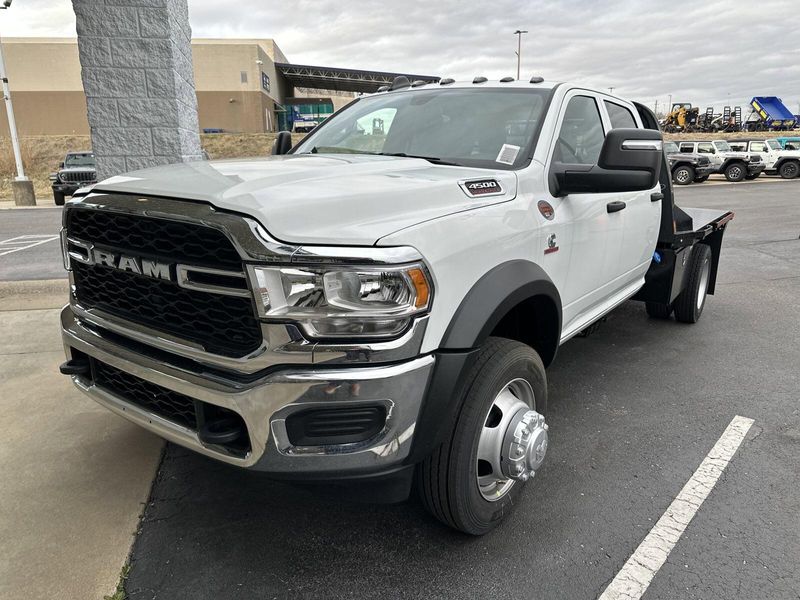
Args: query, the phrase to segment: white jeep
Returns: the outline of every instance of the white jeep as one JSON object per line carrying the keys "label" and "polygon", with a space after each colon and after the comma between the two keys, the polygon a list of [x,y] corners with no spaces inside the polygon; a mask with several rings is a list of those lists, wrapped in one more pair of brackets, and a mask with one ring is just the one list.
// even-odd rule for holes
{"label": "white jeep", "polygon": [[546,370],[561,344],[592,326],[627,299],[643,300],[650,316],[695,323],[714,289],[723,234],[731,212],[676,208],[656,118],[647,108],[596,89],[541,81],[410,83],[399,77],[388,90],[355,100],[291,149],[289,132],[279,135],[272,157],[177,164],[112,177],[66,204],[62,240],[72,288],[60,321],[68,360],[60,367],[80,389],[111,410],[173,442],[219,460],[295,481],[369,486],[368,500],[397,500],[407,497],[414,482],[430,512],[448,525],[472,534],[485,533],[521,504],[524,484],[541,471],[548,445]]}
{"label": "white jeep", "polygon": [[784,149],[777,139],[757,139],[755,140],[731,140],[729,143],[732,149],[742,152],[756,153],[762,157],[765,163],[765,174],[772,175],[779,175],[785,179],[792,179],[800,175],[800,150]]}

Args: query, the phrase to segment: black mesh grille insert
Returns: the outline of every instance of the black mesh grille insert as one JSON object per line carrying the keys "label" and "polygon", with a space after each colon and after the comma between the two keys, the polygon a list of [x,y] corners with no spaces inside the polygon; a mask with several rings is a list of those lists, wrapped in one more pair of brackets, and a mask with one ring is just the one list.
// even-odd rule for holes
{"label": "black mesh grille insert", "polygon": [[106,364],[92,359],[94,383],[98,386],[120,397],[130,403],[152,412],[168,420],[191,429],[197,430],[197,417],[194,399],[151,383]]}
{"label": "black mesh grille insert", "polygon": [[128,320],[201,344],[207,351],[224,356],[239,357],[258,348],[262,340],[260,327],[254,315],[250,298],[228,296],[184,289],[172,282],[145,277],[99,265],[87,265],[73,261],[72,267],[77,299],[82,306],[96,308]]}
{"label": "black mesh grille insert", "polygon": [[58,174],[59,179],[64,182],[88,182],[95,181],[96,177],[95,171],[63,171]]}
{"label": "black mesh grille insert", "polygon": [[74,209],[68,212],[68,230],[71,237],[107,247],[134,251],[137,256],[150,255],[170,258],[174,262],[198,265],[230,270],[241,270],[241,259],[230,241],[221,231],[205,226],[161,219],[94,210]]}
{"label": "black mesh grille insert", "polygon": [[[224,295],[182,288],[172,281],[144,276],[102,265],[88,265],[72,260],[77,301],[85,308],[96,308],[119,317],[200,345],[208,352],[230,357],[241,357],[257,349],[262,342],[261,327],[256,317],[252,298]],[[201,266],[237,272],[243,271],[241,258],[229,239],[220,231],[203,225],[89,209],[72,209],[67,212],[67,225],[69,236],[122,256],[143,257],[163,263]],[[170,266],[170,276],[175,277],[175,266]]]}

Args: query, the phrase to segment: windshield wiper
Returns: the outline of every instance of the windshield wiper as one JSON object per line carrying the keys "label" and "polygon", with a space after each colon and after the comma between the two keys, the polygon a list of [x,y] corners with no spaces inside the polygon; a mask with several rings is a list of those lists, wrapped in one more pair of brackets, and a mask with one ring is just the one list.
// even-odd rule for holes
{"label": "windshield wiper", "polygon": [[433,164],[451,166],[463,166],[458,163],[446,160],[436,157],[425,156],[419,155],[413,155],[400,152],[392,153],[378,152],[377,155],[386,156],[400,157],[411,158],[416,158],[426,160]]}

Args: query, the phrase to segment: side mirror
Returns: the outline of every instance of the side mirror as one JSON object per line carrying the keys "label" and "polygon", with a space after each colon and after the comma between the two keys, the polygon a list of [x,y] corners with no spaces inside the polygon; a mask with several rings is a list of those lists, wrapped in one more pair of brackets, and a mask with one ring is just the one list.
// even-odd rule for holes
{"label": "side mirror", "polygon": [[648,129],[627,129],[622,128],[610,130],[606,136],[596,165],[589,165],[558,163],[553,164],[552,171],[555,181],[555,195],[563,196],[573,193],[600,193],[642,191],[654,188],[658,183],[663,159],[662,138],[660,131]]}
{"label": "side mirror", "polygon": [[292,147],[292,142],[291,133],[287,131],[280,131],[277,135],[272,147],[272,155],[283,155],[288,154]]}
{"label": "side mirror", "polygon": [[62,160],[59,164],[59,169],[63,169],[65,166],[65,162],[63,161]]}

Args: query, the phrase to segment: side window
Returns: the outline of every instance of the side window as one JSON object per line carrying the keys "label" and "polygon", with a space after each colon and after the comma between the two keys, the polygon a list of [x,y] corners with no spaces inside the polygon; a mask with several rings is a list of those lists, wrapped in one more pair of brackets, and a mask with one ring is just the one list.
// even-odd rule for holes
{"label": "side window", "polygon": [[752,142],[750,145],[750,151],[757,152],[767,152],[765,143],[761,142]]}
{"label": "side window", "polygon": [[587,96],[576,96],[569,100],[563,119],[554,154],[554,161],[571,164],[596,164],[605,138],[600,112],[595,99]]}
{"label": "side window", "polygon": [[631,112],[626,108],[613,102],[607,101],[604,101],[606,109],[608,113],[612,128],[637,128],[635,120]]}
{"label": "side window", "polygon": [[707,154],[715,154],[714,148],[712,143],[708,142],[702,142],[697,144],[697,152]]}
{"label": "side window", "polygon": [[680,146],[680,151],[684,153],[693,153],[694,151],[694,144],[692,143],[681,143]]}

